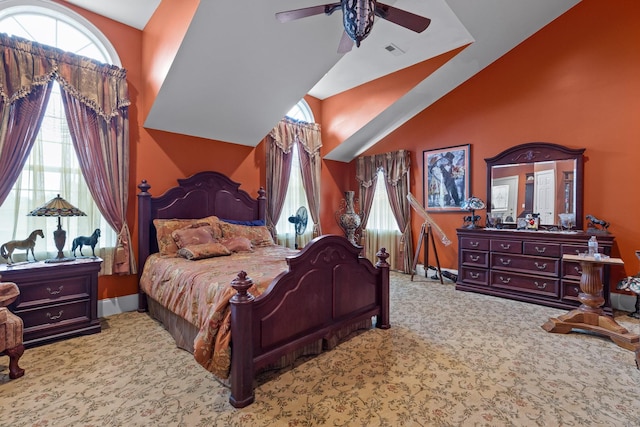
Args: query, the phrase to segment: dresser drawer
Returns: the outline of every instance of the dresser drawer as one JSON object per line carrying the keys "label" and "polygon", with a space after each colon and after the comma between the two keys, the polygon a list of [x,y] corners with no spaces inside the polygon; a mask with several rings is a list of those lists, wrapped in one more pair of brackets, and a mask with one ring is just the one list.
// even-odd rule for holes
{"label": "dresser drawer", "polygon": [[491,271],[491,282],[489,286],[499,288],[506,289],[558,298],[559,292],[559,279],[555,279],[550,277],[537,277],[527,276],[497,271]]}
{"label": "dresser drawer", "polygon": [[91,276],[87,275],[81,276],[59,277],[49,279],[43,279],[40,283],[24,284],[20,284],[20,295],[17,309],[21,309],[33,306],[72,299],[84,298],[88,298],[90,294]]}
{"label": "dresser drawer", "polygon": [[66,303],[54,304],[42,307],[23,310],[16,310],[16,315],[23,319],[26,335],[31,328],[37,328],[48,325],[55,326],[76,322],[85,322],[90,319],[91,311],[90,299],[85,300],[75,301]]}
{"label": "dresser drawer", "polygon": [[568,261],[562,261],[562,278],[565,279],[580,281],[582,270],[581,266],[578,262]]}
{"label": "dresser drawer", "polygon": [[517,254],[522,254],[522,242],[514,240],[500,240],[492,239],[490,247],[492,252],[508,253]]}
{"label": "dresser drawer", "polygon": [[489,250],[489,239],[481,238],[465,237],[460,238],[460,248],[464,249],[483,250]]}
{"label": "dresser drawer", "polygon": [[487,268],[489,265],[488,258],[489,260],[488,252],[476,251],[466,250],[462,250],[461,256],[463,265],[468,266],[482,267]]}
{"label": "dresser drawer", "polygon": [[580,286],[579,282],[567,280],[561,280],[561,298],[565,300],[579,301],[578,297],[580,292]]}
{"label": "dresser drawer", "polygon": [[561,257],[561,245],[556,243],[534,242],[529,242],[525,241],[524,244],[523,253],[529,255],[549,257]]}
{"label": "dresser drawer", "polygon": [[517,271],[538,274],[548,276],[559,277],[560,272],[559,269],[560,261],[559,259],[535,257],[529,256],[504,254],[496,253],[491,253],[491,269],[510,271]]}
{"label": "dresser drawer", "polygon": [[563,256],[564,254],[573,255],[578,255],[583,254],[588,252],[588,246],[587,244],[583,245],[570,245],[564,244],[561,249]]}
{"label": "dresser drawer", "polygon": [[488,270],[484,269],[466,268],[465,266],[459,273],[459,280],[465,283],[475,285],[488,286]]}

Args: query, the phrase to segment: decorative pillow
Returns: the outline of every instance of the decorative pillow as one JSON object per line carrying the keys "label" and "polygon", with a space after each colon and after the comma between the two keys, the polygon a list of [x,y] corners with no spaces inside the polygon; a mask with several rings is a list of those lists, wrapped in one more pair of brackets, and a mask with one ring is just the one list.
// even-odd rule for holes
{"label": "decorative pillow", "polygon": [[177,253],[180,256],[189,260],[196,260],[221,256],[226,256],[231,254],[231,251],[219,242],[212,242],[214,243],[209,243],[190,245],[180,248]]}
{"label": "decorative pillow", "polygon": [[224,239],[220,242],[228,249],[233,252],[249,252],[253,251],[253,246],[251,242],[248,238],[242,237],[234,237],[232,238]]}
{"label": "decorative pillow", "polygon": [[226,239],[238,237],[243,237],[249,239],[254,246],[270,246],[275,244],[269,231],[266,226],[251,226],[232,224],[220,221],[220,227],[224,238]]}
{"label": "decorative pillow", "polygon": [[204,225],[210,225],[214,232],[213,234],[215,238],[222,238],[222,232],[219,226],[219,219],[215,216],[211,216],[206,218],[194,219],[154,219],[153,222],[157,232],[157,239],[159,251],[161,255],[175,255],[178,250],[178,248],[171,233],[176,230],[194,226],[198,227]]}
{"label": "decorative pillow", "polygon": [[172,236],[178,248],[182,248],[189,245],[212,243],[217,241],[214,237],[214,232],[210,224],[198,227],[189,227],[173,231]]}

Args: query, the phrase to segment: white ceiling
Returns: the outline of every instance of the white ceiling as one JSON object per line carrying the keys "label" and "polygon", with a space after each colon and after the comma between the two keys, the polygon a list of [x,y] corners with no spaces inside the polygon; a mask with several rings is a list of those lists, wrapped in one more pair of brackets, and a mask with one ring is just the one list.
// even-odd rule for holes
{"label": "white ceiling", "polygon": [[[464,50],[325,156],[329,159],[348,162],[437,100],[572,7],[581,0],[392,0],[384,3],[431,18],[431,24],[424,33],[418,34],[378,18],[372,32],[361,46],[342,56],[336,52],[342,32],[342,15],[339,10],[330,16],[321,15],[281,24],[274,17],[275,12],[323,4],[320,0],[220,0],[201,2],[145,123],[144,127],[246,145],[255,146],[298,100],[306,94],[322,99],[468,44]],[[91,0],[69,0],[69,2],[142,30],[161,0],[110,0],[106,2]],[[395,56],[385,49],[391,42],[404,51],[403,55]]]}

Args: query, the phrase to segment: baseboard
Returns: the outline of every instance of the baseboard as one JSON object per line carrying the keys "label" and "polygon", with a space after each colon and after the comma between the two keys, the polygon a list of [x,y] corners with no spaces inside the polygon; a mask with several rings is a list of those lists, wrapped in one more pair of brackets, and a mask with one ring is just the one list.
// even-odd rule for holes
{"label": "baseboard", "polygon": [[107,317],[112,315],[130,311],[134,311],[138,309],[138,293],[133,295],[130,295],[119,297],[103,299],[98,301],[98,317]]}
{"label": "baseboard", "polygon": [[610,295],[610,301],[612,309],[619,310],[629,312],[635,312],[636,296],[611,292]]}

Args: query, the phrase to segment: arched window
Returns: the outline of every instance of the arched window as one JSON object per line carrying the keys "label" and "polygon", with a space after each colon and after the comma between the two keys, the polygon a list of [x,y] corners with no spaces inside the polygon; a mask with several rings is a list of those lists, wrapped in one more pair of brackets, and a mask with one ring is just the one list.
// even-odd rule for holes
{"label": "arched window", "polygon": [[[298,152],[298,147],[296,143],[292,150],[292,164],[288,188],[281,215],[276,225],[277,235],[277,243],[289,247],[294,248],[297,244],[301,249],[312,238],[313,230],[311,218],[308,215],[308,221],[304,234],[296,237],[295,225],[288,220],[290,216],[294,216],[300,207],[305,207],[308,212],[309,206],[303,185]],[[314,123],[314,117],[308,104],[303,98],[287,113],[286,117],[295,120],[310,123]]]}
{"label": "arched window", "polygon": [[[68,255],[72,238],[79,235],[91,235],[94,229],[100,228],[102,232],[96,253],[103,259],[103,271],[111,271],[112,250],[116,243],[117,235],[101,215],[89,191],[81,172],[68,128],[58,84],[54,82],[44,118],[32,150],[21,174],[0,209],[0,240],[5,241],[26,238],[34,229],[44,229],[45,239],[36,243],[36,255],[38,259],[55,256],[57,252],[52,235],[58,223],[52,218],[27,216],[27,213],[59,195],[85,213],[87,217],[62,217],[62,228],[68,232],[64,255]],[[88,21],[74,12],[56,3],[33,0],[6,0],[0,3],[0,32],[20,37],[94,59],[104,63],[120,65],[120,61],[108,40]],[[24,261],[24,253],[15,252],[14,261]],[[106,247],[111,249],[107,254]]]}

